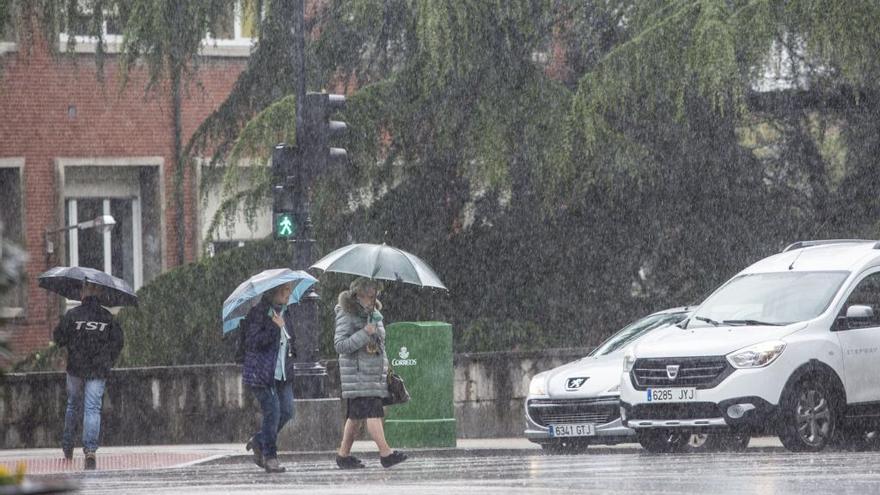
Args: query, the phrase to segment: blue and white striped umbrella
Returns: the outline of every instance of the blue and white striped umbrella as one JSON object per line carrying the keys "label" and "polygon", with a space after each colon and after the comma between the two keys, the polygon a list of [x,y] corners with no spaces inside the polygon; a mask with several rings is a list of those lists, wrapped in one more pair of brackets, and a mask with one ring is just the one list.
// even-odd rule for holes
{"label": "blue and white striped umbrella", "polygon": [[263,294],[271,289],[288,282],[293,282],[293,290],[287,304],[297,304],[302,297],[317,280],[304,271],[283,268],[266,270],[250,278],[238,286],[227,298],[224,302],[222,311],[223,325],[223,334],[227,333],[237,328],[241,319],[245,317],[250,310],[257,305]]}

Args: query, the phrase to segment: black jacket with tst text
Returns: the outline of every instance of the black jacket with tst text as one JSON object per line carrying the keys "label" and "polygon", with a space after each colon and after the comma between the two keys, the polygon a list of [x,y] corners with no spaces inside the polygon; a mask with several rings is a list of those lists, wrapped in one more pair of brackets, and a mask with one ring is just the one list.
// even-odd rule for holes
{"label": "black jacket with tst text", "polygon": [[67,373],[82,378],[106,378],[111,368],[119,356],[123,346],[123,333],[110,312],[101,306],[96,297],[88,297],[83,300],[81,305],[70,310],[64,315],[52,334],[57,346],[68,348]]}

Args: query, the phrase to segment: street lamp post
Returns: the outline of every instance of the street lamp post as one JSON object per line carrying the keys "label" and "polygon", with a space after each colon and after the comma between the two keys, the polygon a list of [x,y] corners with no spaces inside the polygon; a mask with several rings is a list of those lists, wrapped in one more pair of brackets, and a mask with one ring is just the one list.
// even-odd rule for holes
{"label": "street lamp post", "polygon": [[57,229],[46,229],[44,235],[46,254],[46,264],[48,265],[52,254],[55,252],[55,246],[50,236],[62,233],[73,229],[82,230],[95,228],[102,233],[109,231],[116,223],[112,215],[101,215],[93,219]]}

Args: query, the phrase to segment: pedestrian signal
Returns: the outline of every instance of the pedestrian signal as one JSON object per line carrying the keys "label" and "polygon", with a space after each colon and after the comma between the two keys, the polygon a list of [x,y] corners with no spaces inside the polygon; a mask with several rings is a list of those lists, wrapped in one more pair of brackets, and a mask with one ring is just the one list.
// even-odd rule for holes
{"label": "pedestrian signal", "polygon": [[293,213],[289,212],[275,212],[274,225],[273,231],[275,239],[286,240],[293,239],[296,233],[296,224],[294,218]]}

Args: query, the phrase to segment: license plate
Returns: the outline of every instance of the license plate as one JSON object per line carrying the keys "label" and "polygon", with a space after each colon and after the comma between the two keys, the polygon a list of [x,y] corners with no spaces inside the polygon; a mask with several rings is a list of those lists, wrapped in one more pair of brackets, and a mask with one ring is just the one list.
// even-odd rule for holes
{"label": "license plate", "polygon": [[550,437],[570,437],[591,436],[595,436],[595,424],[589,423],[585,423],[581,424],[549,425]]}
{"label": "license plate", "polygon": [[647,402],[657,402],[661,403],[666,402],[691,402],[697,400],[697,389],[692,387],[687,388],[651,388],[647,389]]}

